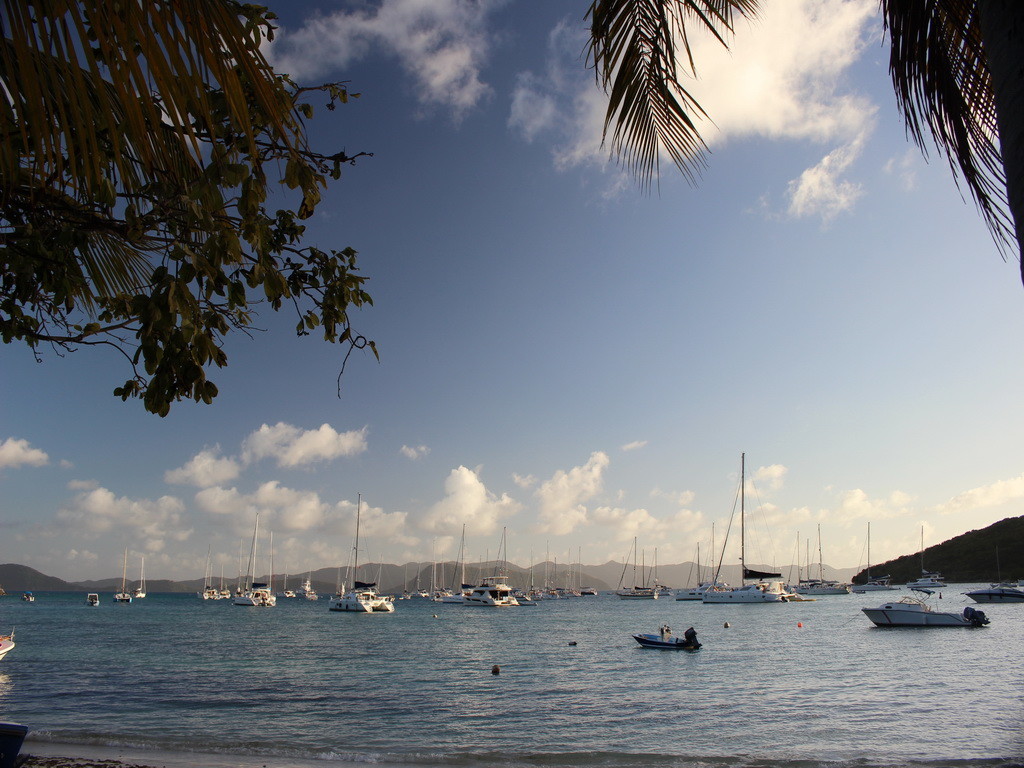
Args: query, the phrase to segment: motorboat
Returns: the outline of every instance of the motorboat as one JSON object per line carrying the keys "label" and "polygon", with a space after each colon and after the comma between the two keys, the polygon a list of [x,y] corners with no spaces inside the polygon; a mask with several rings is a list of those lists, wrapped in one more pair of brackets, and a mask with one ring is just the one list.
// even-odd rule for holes
{"label": "motorboat", "polygon": [[317,600],[319,596],[312,586],[311,578],[307,577],[304,581],[300,589],[300,592],[305,599],[310,600]]}
{"label": "motorboat", "polygon": [[1012,585],[1008,583],[995,584],[988,588],[963,593],[977,602],[996,603],[1024,602],[1024,591],[1017,586]]}
{"label": "motorboat", "polygon": [[687,630],[683,637],[674,636],[668,625],[663,625],[657,634],[637,634],[631,635],[642,647],[667,650],[677,650],[696,651],[703,646],[697,641],[695,631],[691,628]]}
{"label": "motorboat", "polygon": [[0,660],[15,647],[14,636],[13,630],[9,635],[0,635]]}
{"label": "motorboat", "polygon": [[[983,612],[967,605],[961,613],[945,612],[936,611],[921,598],[910,595],[896,601],[884,603],[877,608],[862,608],[863,613],[878,627],[980,627],[991,622]],[[934,593],[929,589],[915,589],[927,596]]]}
{"label": "motorboat", "polygon": [[88,593],[86,600],[87,605],[94,607],[99,605],[100,601],[99,595],[96,593]]}
{"label": "motorboat", "polygon": [[26,591],[21,595],[21,600],[27,602],[35,602],[35,597],[32,591]]}
{"label": "motorboat", "polygon": [[499,607],[514,606],[519,604],[512,592],[512,588],[506,583],[504,575],[484,576],[480,585],[476,586],[467,594],[463,596],[462,605],[469,606]]}

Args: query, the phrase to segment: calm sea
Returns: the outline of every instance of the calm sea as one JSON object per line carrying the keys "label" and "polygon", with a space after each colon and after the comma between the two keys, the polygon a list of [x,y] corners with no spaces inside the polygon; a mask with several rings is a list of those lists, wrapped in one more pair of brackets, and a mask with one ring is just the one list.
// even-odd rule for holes
{"label": "calm sea", "polygon": [[[781,605],[721,606],[675,601],[621,601],[610,595],[544,602],[535,607],[488,609],[399,600],[395,614],[361,615],[328,612],[326,601],[280,600],[276,609],[244,608],[185,595],[153,595],[129,605],[116,605],[106,593],[99,608],[86,607],[84,594],[38,593],[34,605],[11,595],[0,600],[0,632],[15,627],[17,646],[0,664],[0,720],[23,723],[32,729],[23,751],[54,744],[95,745],[193,753],[219,755],[223,765],[281,765],[308,760],[427,766],[683,766],[783,768],[905,766],[970,768],[1024,764],[1024,605],[981,606],[993,621],[986,629],[875,629],[858,609],[883,603],[884,595],[846,595]],[[679,632],[694,625],[705,648],[694,654],[640,649],[630,634],[653,631],[666,622]],[[968,584],[943,589],[942,609],[961,610]]]}

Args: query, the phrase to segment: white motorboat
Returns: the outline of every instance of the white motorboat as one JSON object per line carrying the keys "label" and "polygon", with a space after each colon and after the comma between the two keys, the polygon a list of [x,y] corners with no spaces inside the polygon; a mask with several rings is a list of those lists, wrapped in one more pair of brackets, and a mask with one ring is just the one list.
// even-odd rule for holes
{"label": "white motorboat", "polygon": [[[922,599],[914,596],[904,596],[900,600],[884,603],[877,608],[862,608],[862,612],[878,627],[980,627],[989,623],[989,619],[980,611],[970,606],[966,606],[961,613],[944,612],[936,611]],[[931,590],[917,589],[926,595],[932,594]]]}
{"label": "white motorboat", "polygon": [[312,586],[311,579],[311,573],[304,581],[300,589],[300,592],[305,599],[310,600],[317,600],[319,596]]}
{"label": "white motorboat", "polygon": [[257,554],[258,528],[259,514],[257,510],[254,525],[254,530],[245,580],[241,587],[232,599],[232,605],[247,607],[276,607],[276,598],[268,584],[254,582]]}
{"label": "white motorboat", "polygon": [[100,599],[98,593],[88,593],[86,600],[87,605],[94,607],[100,605]]}
{"label": "white motorboat", "polygon": [[512,587],[507,583],[506,541],[507,531],[504,527],[495,564],[495,574],[483,577],[481,583],[463,595],[463,605],[468,606],[499,607],[517,606],[519,603],[513,593]]}
{"label": "white motorboat", "polygon": [[970,597],[977,602],[994,603],[1001,603],[1024,602],[1024,591],[1017,586],[1007,583],[1006,584],[1000,583],[987,588],[964,593],[966,596]]}
{"label": "white motorboat", "polygon": [[467,594],[463,596],[462,605],[471,606],[500,607],[517,606],[518,602],[512,592],[512,588],[506,583],[504,575],[484,576],[481,584],[475,587]]}
{"label": "white motorboat", "polygon": [[0,635],[0,660],[15,647],[14,636],[14,630],[9,635]]}
{"label": "white motorboat", "polygon": [[353,586],[351,590],[346,591],[343,586],[339,586],[338,593],[329,600],[329,610],[339,612],[374,613],[391,613],[395,611],[394,602],[392,596],[380,595],[376,590],[376,583],[369,583],[358,581],[354,578],[358,571],[359,533],[361,498],[361,493],[357,501],[355,537],[354,541],[352,566]]}
{"label": "white motorboat", "polygon": [[[740,560],[742,582],[740,586],[725,590],[709,590],[702,594],[702,604],[732,604],[777,603],[788,602],[796,597],[792,592],[788,591],[781,580],[774,580],[781,576],[781,573],[756,571],[746,567],[745,558],[745,454],[741,454],[740,501],[740,531],[741,537]],[[747,584],[748,579],[754,582]]]}
{"label": "white motorboat", "polygon": [[32,591],[26,591],[21,595],[21,600],[27,602],[35,602],[35,597]]}

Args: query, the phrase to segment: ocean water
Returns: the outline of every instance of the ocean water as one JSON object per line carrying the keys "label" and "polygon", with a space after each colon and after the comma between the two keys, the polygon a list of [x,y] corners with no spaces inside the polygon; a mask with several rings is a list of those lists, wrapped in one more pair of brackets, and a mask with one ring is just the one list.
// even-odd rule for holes
{"label": "ocean water", "polygon": [[[985,629],[876,629],[858,609],[883,603],[887,595],[845,595],[780,605],[706,605],[669,599],[624,602],[610,595],[543,602],[535,607],[485,609],[403,600],[392,615],[329,613],[326,601],[280,600],[276,609],[244,608],[185,595],[153,595],[129,605],[116,605],[106,593],[99,608],[86,607],[84,593],[38,593],[34,605],[10,596],[0,599],[0,632],[16,627],[17,646],[0,664],[0,720],[23,723],[31,729],[24,751],[47,744],[93,745],[221,756],[224,765],[275,765],[308,760],[409,766],[759,766],[784,768],[906,766],[927,768],[1024,765],[1024,604],[980,606],[993,621]],[[704,647],[696,653],[644,650],[630,637],[633,632],[654,632],[664,622],[680,633],[693,625]],[[953,585],[942,591],[941,609],[955,611],[972,602],[961,594],[971,585]]]}

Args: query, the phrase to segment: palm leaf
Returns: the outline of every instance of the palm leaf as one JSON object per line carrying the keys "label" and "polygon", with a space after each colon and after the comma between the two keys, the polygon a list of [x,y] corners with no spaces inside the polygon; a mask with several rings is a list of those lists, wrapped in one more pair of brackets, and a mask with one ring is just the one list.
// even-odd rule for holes
{"label": "palm leaf", "polygon": [[891,39],[890,72],[900,110],[904,117],[909,135],[927,156],[927,137],[947,159],[958,185],[960,176],[977,203],[998,247],[1005,255],[1015,240],[1006,194],[1006,176],[998,142],[995,97],[986,59],[976,0],[881,0],[886,27]]}
{"label": "palm leaf", "polygon": [[[599,84],[610,94],[602,139],[607,140],[611,129],[611,150],[646,189],[659,172],[661,155],[666,155],[688,180],[693,182],[705,165],[706,145],[693,118],[706,118],[705,112],[680,81],[680,73],[696,75],[687,26],[692,23],[709,32],[725,46],[732,32],[734,14],[756,16],[757,0],[595,0],[587,13],[592,25],[588,57]],[[679,51],[685,54],[685,64],[679,63]]]}

